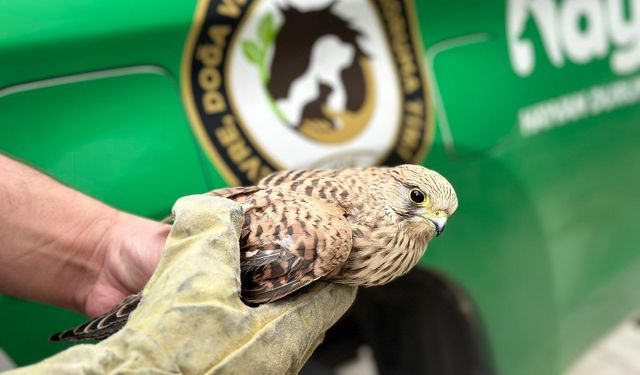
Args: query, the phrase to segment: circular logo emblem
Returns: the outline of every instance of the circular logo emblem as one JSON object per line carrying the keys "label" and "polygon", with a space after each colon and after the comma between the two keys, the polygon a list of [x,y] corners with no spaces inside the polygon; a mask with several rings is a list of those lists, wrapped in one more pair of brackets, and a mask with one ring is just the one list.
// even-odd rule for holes
{"label": "circular logo emblem", "polygon": [[235,0],[200,0],[183,56],[182,73],[182,94],[189,118],[199,140],[216,166],[232,184],[253,184],[276,169],[329,168],[383,164],[419,163],[424,157],[433,131],[432,112],[422,69],[421,48],[410,3],[397,0],[350,0],[346,1],[316,0],[259,1]]}

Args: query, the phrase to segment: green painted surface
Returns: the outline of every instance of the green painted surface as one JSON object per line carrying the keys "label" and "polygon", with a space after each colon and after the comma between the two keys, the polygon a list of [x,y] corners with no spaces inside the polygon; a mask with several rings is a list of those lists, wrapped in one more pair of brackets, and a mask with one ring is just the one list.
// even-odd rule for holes
{"label": "green painted surface", "polygon": [[174,82],[170,77],[152,71],[117,77],[92,80],[21,92],[7,96],[0,101],[0,120],[8,126],[3,132],[2,149],[44,169],[59,179],[90,195],[97,197],[114,206],[146,216],[161,217],[170,209],[170,204],[158,205],[159,201],[170,202],[181,195],[207,190],[202,173],[204,164],[198,152],[189,125],[185,122]]}
{"label": "green painted surface", "polygon": [[[519,40],[531,40],[536,64],[529,75],[517,75],[509,55],[507,5],[501,2],[461,0],[445,2],[417,2],[426,58],[436,104],[438,129],[426,164],[444,173],[459,191],[460,209],[444,235],[432,244],[422,264],[445,271],[469,292],[480,309],[499,371],[508,375],[559,374],[585,349],[621,319],[640,309],[640,299],[633,292],[640,281],[640,256],[632,244],[640,242],[640,234],[634,228],[640,179],[634,170],[640,163],[638,119],[640,107],[633,103],[601,113],[592,112],[536,134],[525,134],[519,127],[518,112],[546,100],[577,92],[590,92],[591,87],[633,77],[633,69],[623,73],[612,69],[612,57],[618,49],[610,41],[605,52],[588,61],[574,62],[565,50],[563,66],[554,66],[542,40],[540,26],[529,14]],[[225,184],[199,149],[182,108],[178,82],[182,49],[196,2],[133,1],[121,6],[91,1],[37,2],[12,0],[0,4],[0,89],[55,77],[74,76],[79,81],[45,87],[24,87],[17,93],[0,92],[0,150],[37,165],[64,182],[117,207],[152,217],[161,218],[178,196],[221,186]],[[33,362],[64,347],[46,342],[46,337],[54,330],[82,320],[78,315],[6,297],[0,299],[0,344],[19,365]],[[571,1],[552,2],[560,15]],[[101,71],[99,77],[75,76],[80,73]],[[127,66],[130,70],[103,71]]]}

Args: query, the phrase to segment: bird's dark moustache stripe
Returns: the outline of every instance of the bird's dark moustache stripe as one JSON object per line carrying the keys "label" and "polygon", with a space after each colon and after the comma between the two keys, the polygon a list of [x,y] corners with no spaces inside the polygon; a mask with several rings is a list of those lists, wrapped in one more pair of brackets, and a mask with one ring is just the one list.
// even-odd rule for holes
{"label": "bird's dark moustache stripe", "polygon": [[409,205],[405,205],[405,209],[403,210],[393,210],[398,216],[404,219],[408,219],[416,216],[416,213],[418,209],[418,207],[412,204],[407,204]]}

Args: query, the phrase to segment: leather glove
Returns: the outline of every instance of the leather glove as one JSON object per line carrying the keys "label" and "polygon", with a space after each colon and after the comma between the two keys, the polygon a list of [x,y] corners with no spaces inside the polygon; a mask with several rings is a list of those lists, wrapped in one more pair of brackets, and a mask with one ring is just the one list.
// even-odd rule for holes
{"label": "leather glove", "polygon": [[34,365],[14,370],[12,374],[144,373],[149,374],[296,374],[323,338],[325,333],[350,306],[355,296],[356,288],[342,285],[317,282],[304,290],[280,301],[255,307],[247,307],[240,299],[239,236],[243,220],[242,207],[229,200],[202,195],[179,198],[174,207],[175,221],[166,243],[163,256],[155,272],[144,289],[142,300],[123,329],[101,343],[78,345]]}

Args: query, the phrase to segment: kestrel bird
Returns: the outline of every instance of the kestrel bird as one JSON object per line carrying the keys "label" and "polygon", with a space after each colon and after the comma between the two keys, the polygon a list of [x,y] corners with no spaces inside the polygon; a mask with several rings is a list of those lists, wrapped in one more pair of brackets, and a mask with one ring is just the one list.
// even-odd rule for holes
{"label": "kestrel bird", "polygon": [[[278,300],[316,280],[323,280],[350,285],[371,286],[384,284],[408,272],[422,257],[430,240],[443,232],[448,219],[457,210],[458,200],[452,185],[441,175],[424,167],[415,165],[403,165],[391,168],[384,167],[354,168],[335,170],[298,170],[277,172],[266,177],[256,186],[227,188],[213,191],[207,194],[231,199],[242,205],[244,212],[244,222],[240,236],[241,297],[247,304],[259,304]],[[140,301],[140,294],[129,297],[112,311],[76,328],[51,336],[54,341],[69,341],[106,338],[126,324],[128,315]]]}

